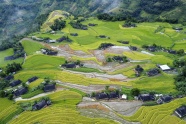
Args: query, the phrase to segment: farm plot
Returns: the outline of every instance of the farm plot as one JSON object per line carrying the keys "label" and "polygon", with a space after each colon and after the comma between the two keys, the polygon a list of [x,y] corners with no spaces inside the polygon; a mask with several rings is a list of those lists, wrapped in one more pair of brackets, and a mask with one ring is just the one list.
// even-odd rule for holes
{"label": "farm plot", "polygon": [[26,124],[41,123],[49,124],[53,123],[57,124],[66,123],[84,123],[89,124],[96,123],[112,124],[117,123],[111,120],[100,118],[90,118],[80,115],[78,111],[76,109],[76,104],[80,102],[82,98],[82,96],[78,93],[71,91],[61,91],[47,96],[52,100],[52,105],[39,111],[26,111],[21,114],[16,118],[11,121],[10,124],[23,124],[28,123]]}
{"label": "farm plot", "polygon": [[166,104],[160,105],[155,106],[145,107],[144,106],[139,109],[135,114],[129,117],[130,116],[123,116],[123,118],[129,121],[137,121],[142,123],[143,124],[179,124],[181,123],[186,124],[186,122],[182,120],[177,117],[172,115],[174,112],[174,110],[183,104],[185,104],[186,102],[185,103],[186,98],[181,98],[183,99],[178,99]]}

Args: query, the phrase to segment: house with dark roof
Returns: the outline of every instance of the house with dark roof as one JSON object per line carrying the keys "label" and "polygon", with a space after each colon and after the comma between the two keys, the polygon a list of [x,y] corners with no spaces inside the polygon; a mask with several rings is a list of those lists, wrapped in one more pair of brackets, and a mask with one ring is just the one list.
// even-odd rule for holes
{"label": "house with dark roof", "polygon": [[119,56],[115,56],[112,58],[114,61],[123,62],[123,57]]}
{"label": "house with dark roof", "polygon": [[155,99],[154,95],[148,94],[141,94],[138,96],[138,100],[140,100],[144,102],[149,101],[154,101]]}
{"label": "house with dark roof", "polygon": [[57,55],[59,53],[56,51],[49,51],[45,54],[48,55]]}
{"label": "house with dark roof", "polygon": [[97,100],[102,99],[108,99],[109,98],[107,94],[105,93],[97,93],[99,94],[95,94],[97,95],[95,96]]}
{"label": "house with dark roof", "polygon": [[50,105],[51,105],[51,101],[49,100],[43,100],[37,103],[32,106],[32,110],[39,110]]}
{"label": "house with dark roof", "polygon": [[71,36],[78,36],[78,34],[76,33],[70,33]]}
{"label": "house with dark roof", "polygon": [[115,92],[111,92],[110,94],[109,92],[108,98],[111,99],[115,98],[119,98],[119,94]]}
{"label": "house with dark roof", "polygon": [[12,75],[10,75],[4,78],[4,79],[9,81],[15,78],[14,77],[13,75]]}
{"label": "house with dark roof", "polygon": [[138,48],[134,46],[130,46],[129,48],[133,51],[137,51]]}
{"label": "house with dark roof", "polygon": [[161,104],[170,102],[172,100],[172,96],[168,95],[163,95],[165,96],[161,96],[157,101],[158,104]]}
{"label": "house with dark roof", "polygon": [[28,88],[24,87],[23,87],[19,89],[18,89],[12,93],[15,95],[13,96],[17,97],[21,95],[26,94],[28,92]]}
{"label": "house with dark roof", "polygon": [[136,76],[139,77],[140,75],[144,70],[141,66],[138,65],[135,69]]}
{"label": "house with dark roof", "polygon": [[172,54],[176,54],[176,51],[174,50],[168,50],[168,53]]}
{"label": "house with dark roof", "polygon": [[88,26],[97,26],[98,24],[89,23]]}
{"label": "house with dark roof", "polygon": [[35,76],[29,79],[28,80],[29,83],[33,82],[39,78]]}
{"label": "house with dark roof", "polygon": [[14,60],[15,58],[13,54],[12,56],[8,56],[4,58],[5,61],[10,60]]}
{"label": "house with dark roof", "polygon": [[12,87],[16,86],[22,83],[22,81],[20,80],[16,80],[10,83],[11,88]]}
{"label": "house with dark roof", "polygon": [[150,76],[155,76],[159,74],[160,73],[158,69],[156,68],[152,69],[147,72],[147,74],[150,78]]}
{"label": "house with dark roof", "polygon": [[66,68],[76,68],[76,64],[74,63],[70,63],[68,64],[62,64],[61,67]]}
{"label": "house with dark roof", "polygon": [[180,107],[175,110],[175,114],[179,117],[181,118],[185,116],[186,116],[186,106],[184,105]]}
{"label": "house with dark roof", "polygon": [[154,46],[149,46],[148,49],[150,52],[155,52],[156,51],[156,47]]}
{"label": "house with dark roof", "polygon": [[55,84],[48,84],[44,86],[44,92],[48,92],[53,91],[56,89]]}

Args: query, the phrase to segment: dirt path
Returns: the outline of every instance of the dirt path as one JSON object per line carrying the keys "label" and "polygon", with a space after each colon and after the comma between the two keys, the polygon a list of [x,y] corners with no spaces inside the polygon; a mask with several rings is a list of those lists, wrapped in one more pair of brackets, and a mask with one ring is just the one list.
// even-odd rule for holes
{"label": "dirt path", "polygon": [[62,70],[68,72],[75,74],[80,74],[85,76],[89,78],[97,78],[105,80],[112,80],[112,79],[120,81],[128,81],[132,79],[129,79],[125,76],[121,74],[113,75],[106,74],[102,74],[94,72],[90,73],[79,72],[67,70]]}
{"label": "dirt path", "polygon": [[27,101],[31,100],[42,97],[46,96],[55,92],[49,92],[47,93],[42,93],[33,97],[26,99],[21,98],[23,97],[19,97],[13,100],[16,102],[21,101]]}
{"label": "dirt path", "polygon": [[[106,85],[93,85],[87,86],[75,84],[60,82],[62,81],[56,81],[58,85],[64,86],[77,89],[89,94],[91,94],[93,92],[98,92],[104,90]],[[111,85],[113,86],[110,86],[110,88],[116,88],[120,86]]]}

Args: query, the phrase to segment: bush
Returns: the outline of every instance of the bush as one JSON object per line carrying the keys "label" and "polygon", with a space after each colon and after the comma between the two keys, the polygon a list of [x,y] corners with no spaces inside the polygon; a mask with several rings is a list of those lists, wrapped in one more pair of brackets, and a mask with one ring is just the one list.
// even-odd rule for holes
{"label": "bush", "polygon": [[140,90],[137,88],[133,88],[131,91],[131,95],[136,96],[138,96],[140,94]]}

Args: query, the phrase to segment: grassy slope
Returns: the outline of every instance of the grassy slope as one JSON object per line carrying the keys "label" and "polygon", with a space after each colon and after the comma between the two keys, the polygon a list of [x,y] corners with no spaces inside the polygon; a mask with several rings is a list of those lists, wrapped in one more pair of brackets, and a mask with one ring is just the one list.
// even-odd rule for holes
{"label": "grassy slope", "polygon": [[43,45],[37,42],[27,40],[23,40],[25,41],[22,41],[22,44],[26,53],[28,54],[26,55],[31,55],[35,53],[36,51],[40,51],[40,49],[44,47]]}
{"label": "grassy slope", "polygon": [[14,62],[21,63],[23,62],[23,58],[15,59],[17,60],[12,60],[4,61],[4,59],[5,57],[13,55],[13,49],[7,49],[9,50],[1,51],[0,54],[0,67],[6,66],[6,65]]}
{"label": "grassy slope", "polygon": [[59,91],[61,92],[57,92],[49,96],[52,101],[52,105],[48,107],[38,111],[26,111],[21,114],[17,118],[12,120],[10,123],[11,124],[23,124],[28,123],[26,124],[40,123],[49,124],[53,123],[57,124],[66,123],[83,123],[90,124],[94,123],[105,124],[113,124],[116,122],[107,119],[99,118],[90,118],[83,116],[80,115],[76,108],[76,104],[77,104],[81,101],[82,97],[79,93],[71,91]]}

